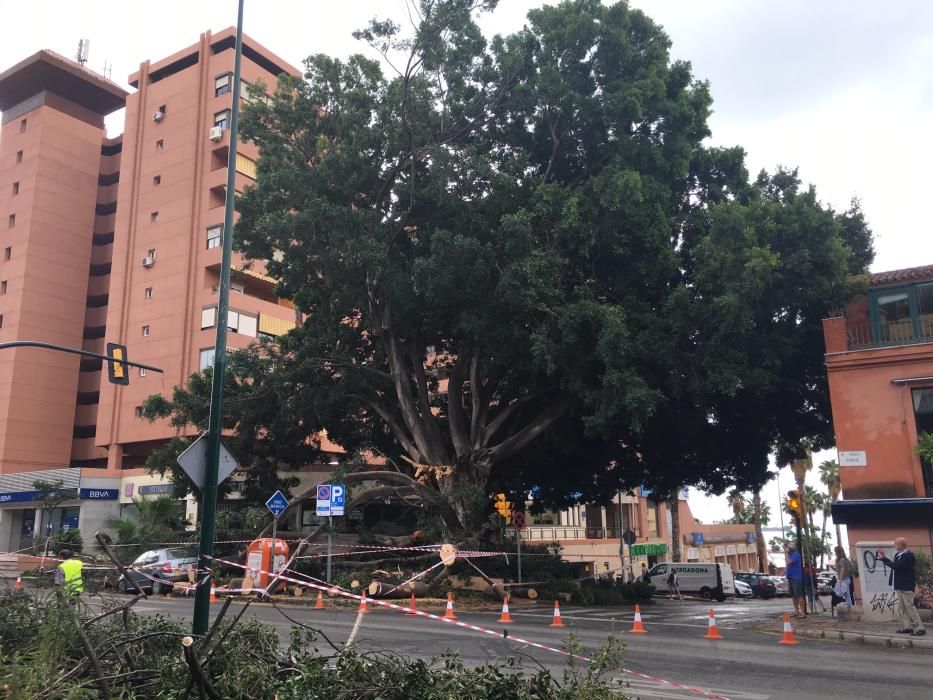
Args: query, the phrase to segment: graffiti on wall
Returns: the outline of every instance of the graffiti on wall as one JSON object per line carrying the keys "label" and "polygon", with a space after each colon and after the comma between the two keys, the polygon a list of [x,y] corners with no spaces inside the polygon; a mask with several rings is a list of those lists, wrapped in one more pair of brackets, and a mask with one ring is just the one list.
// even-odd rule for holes
{"label": "graffiti on wall", "polygon": [[882,561],[884,546],[876,546],[882,543],[857,543],[860,585],[862,589],[863,611],[875,619],[890,619],[895,616],[897,599],[890,581],[891,568]]}

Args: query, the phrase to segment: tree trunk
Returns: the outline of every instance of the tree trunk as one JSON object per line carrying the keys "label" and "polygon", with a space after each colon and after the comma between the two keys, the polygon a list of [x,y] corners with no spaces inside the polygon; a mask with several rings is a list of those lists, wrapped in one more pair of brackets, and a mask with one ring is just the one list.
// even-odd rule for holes
{"label": "tree trunk", "polygon": [[672,492],[671,497],[668,502],[668,506],[671,516],[672,556],[672,561],[677,562],[682,562],[682,552],[680,532],[679,505],[679,500],[680,488],[675,488]]}
{"label": "tree trunk", "polygon": [[764,573],[767,560],[767,548],[764,540],[761,521],[762,517],[761,499],[760,490],[753,491],[753,520],[755,528],[756,538],[756,547],[759,564],[759,572]]}
{"label": "tree trunk", "polygon": [[828,514],[824,508],[823,513],[823,519],[821,533],[821,541],[823,545],[823,549],[820,556],[820,567],[821,571],[824,567],[825,561],[826,525]]}

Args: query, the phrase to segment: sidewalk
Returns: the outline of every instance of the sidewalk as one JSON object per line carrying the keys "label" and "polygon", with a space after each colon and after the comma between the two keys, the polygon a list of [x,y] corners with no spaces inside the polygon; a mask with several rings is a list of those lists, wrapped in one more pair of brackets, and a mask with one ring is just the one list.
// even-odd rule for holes
{"label": "sidewalk", "polygon": [[[861,620],[859,613],[846,618],[832,617],[828,614],[817,614],[802,618],[791,617],[791,623],[797,637],[804,639],[822,639],[887,647],[933,650],[933,626],[927,622],[930,611],[921,611],[929,634],[924,637],[913,637],[895,632],[897,625],[896,621],[882,623]],[[783,631],[783,616],[772,621],[756,624],[757,630],[779,634]]]}

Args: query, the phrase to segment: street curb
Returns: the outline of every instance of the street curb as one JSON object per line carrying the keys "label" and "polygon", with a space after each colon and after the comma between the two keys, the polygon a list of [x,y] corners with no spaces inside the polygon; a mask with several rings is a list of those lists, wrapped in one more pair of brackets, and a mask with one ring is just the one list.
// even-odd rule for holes
{"label": "street curb", "polygon": [[908,637],[894,637],[879,635],[865,634],[857,632],[842,631],[833,629],[824,630],[816,629],[795,630],[796,637],[819,640],[837,641],[883,647],[903,649],[933,650],[933,639],[915,639]]}

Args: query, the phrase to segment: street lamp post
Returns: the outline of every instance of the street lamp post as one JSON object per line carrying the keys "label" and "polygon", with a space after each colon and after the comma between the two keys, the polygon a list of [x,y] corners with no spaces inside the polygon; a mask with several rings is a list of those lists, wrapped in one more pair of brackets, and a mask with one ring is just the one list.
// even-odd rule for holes
{"label": "street lamp post", "polygon": [[214,583],[212,575],[208,571],[216,567],[213,557],[222,418],[223,390],[226,361],[226,340],[232,251],[238,123],[241,83],[240,79],[243,33],[244,0],[238,0],[238,13],[236,33],[231,115],[230,122],[222,254],[215,338],[210,411],[207,438],[205,481],[202,492],[199,555],[200,584],[196,591],[192,628],[193,634],[204,635],[208,630],[210,603],[210,589]]}

